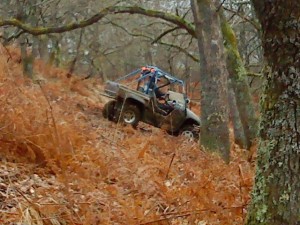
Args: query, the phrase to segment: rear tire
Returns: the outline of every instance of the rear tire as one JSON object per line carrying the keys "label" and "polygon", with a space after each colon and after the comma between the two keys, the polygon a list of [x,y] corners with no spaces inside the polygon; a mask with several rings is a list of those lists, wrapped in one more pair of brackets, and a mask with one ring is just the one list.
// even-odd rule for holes
{"label": "rear tire", "polygon": [[138,124],[141,118],[141,114],[140,110],[136,105],[130,104],[125,104],[121,113],[120,120],[121,123],[133,125],[131,126],[136,127]]}
{"label": "rear tire", "polygon": [[102,113],[102,114],[104,118],[109,120],[112,121],[113,121],[114,117],[114,113],[115,109],[114,110],[116,103],[116,101],[114,100],[110,100],[112,101],[107,102],[104,106]]}
{"label": "rear tire", "polygon": [[180,136],[182,136],[190,140],[194,141],[198,141],[200,136],[198,131],[195,129],[195,125],[191,124],[186,124],[188,125],[183,126],[180,131]]}

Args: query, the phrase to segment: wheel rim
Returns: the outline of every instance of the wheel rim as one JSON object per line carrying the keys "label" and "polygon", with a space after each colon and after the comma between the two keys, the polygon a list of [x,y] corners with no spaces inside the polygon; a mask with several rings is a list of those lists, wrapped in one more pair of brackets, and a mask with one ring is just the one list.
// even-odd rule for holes
{"label": "wheel rim", "polygon": [[123,119],[125,123],[131,124],[135,121],[136,117],[134,112],[130,110],[126,111],[123,113]]}
{"label": "wheel rim", "polygon": [[194,138],[194,133],[192,131],[186,130],[182,132],[181,135],[186,138],[190,140],[193,140]]}

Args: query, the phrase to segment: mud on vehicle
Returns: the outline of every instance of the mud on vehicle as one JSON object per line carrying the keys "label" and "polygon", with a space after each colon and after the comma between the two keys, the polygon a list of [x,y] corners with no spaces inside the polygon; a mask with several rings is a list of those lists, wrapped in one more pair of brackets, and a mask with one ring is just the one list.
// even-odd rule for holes
{"label": "mud on vehicle", "polygon": [[109,120],[119,123],[131,124],[135,128],[140,121],[165,130],[172,135],[183,135],[189,138],[199,139],[200,118],[188,108],[189,100],[186,95],[184,87],[186,86],[183,81],[167,73],[156,67],[148,66],[137,70],[115,81],[109,81],[106,83],[105,90],[106,95],[112,99],[106,103],[103,109],[103,116]]}

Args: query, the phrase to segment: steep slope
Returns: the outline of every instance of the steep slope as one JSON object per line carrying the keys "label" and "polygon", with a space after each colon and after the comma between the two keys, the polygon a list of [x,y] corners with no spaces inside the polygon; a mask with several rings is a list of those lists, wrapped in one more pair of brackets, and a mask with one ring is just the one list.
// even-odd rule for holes
{"label": "steep slope", "polygon": [[101,82],[96,79],[81,80],[79,76],[72,76],[77,78],[68,79],[64,70],[47,66],[40,62],[35,65],[36,81],[25,79],[21,73],[20,54],[14,48],[4,49],[1,45],[0,50],[0,158],[0,224],[18,224],[122,224],[126,225],[147,224],[242,224],[252,184],[253,168],[247,160],[247,153],[233,145],[232,150],[232,163],[225,165],[219,157],[201,151],[196,143],[189,143],[182,139],[170,136],[161,130],[142,124],[135,130],[130,127],[121,126],[102,119],[101,110],[106,99],[100,98]]}

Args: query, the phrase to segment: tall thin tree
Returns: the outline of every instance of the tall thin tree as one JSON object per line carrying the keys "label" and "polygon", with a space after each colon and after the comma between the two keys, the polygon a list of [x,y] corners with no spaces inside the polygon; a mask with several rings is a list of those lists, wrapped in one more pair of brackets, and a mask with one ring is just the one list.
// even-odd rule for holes
{"label": "tall thin tree", "polygon": [[201,116],[202,120],[201,129],[201,143],[207,150],[219,151],[225,160],[225,161],[229,161],[230,144],[229,139],[229,131],[228,126],[229,122],[228,109],[228,73],[226,67],[226,62],[224,54],[223,39],[220,27],[220,19],[214,1],[200,0],[191,0],[191,4],[193,12],[196,28],[196,35],[198,40],[198,44],[200,57],[200,76],[201,98]]}

